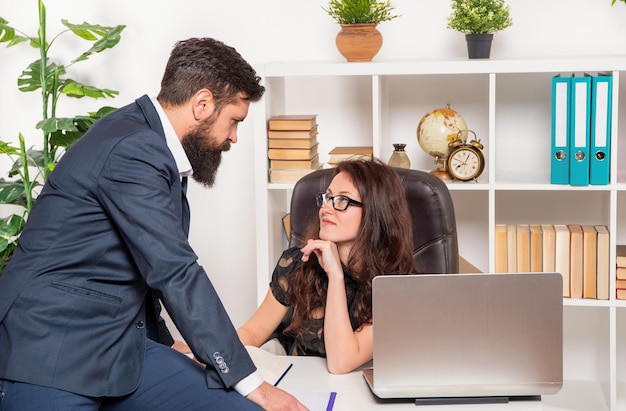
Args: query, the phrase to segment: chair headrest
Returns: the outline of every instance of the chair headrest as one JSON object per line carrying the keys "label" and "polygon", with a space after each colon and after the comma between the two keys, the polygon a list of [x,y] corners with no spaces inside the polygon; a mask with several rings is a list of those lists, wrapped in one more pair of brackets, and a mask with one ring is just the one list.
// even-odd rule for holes
{"label": "chair headrest", "polygon": [[[411,216],[413,221],[414,257],[414,263],[417,270],[422,273],[458,273],[458,245],[455,216],[453,202],[449,191],[445,183],[435,176],[426,172],[410,169],[395,168],[404,186]],[[294,188],[291,200],[290,233],[289,246],[302,246],[305,242],[304,234],[313,219],[318,218],[318,210],[315,200],[315,194],[325,191],[333,176],[334,169],[321,169],[305,176],[297,182]]]}

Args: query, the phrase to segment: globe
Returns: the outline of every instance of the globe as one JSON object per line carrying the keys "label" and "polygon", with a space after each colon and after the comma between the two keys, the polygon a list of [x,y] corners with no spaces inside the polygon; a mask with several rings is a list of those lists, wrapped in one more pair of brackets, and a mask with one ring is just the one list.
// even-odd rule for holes
{"label": "globe", "polygon": [[448,144],[454,140],[460,138],[464,143],[467,139],[467,132],[468,128],[464,119],[455,111],[451,109],[448,103],[445,108],[437,108],[427,113],[420,121],[417,128],[417,139],[420,146],[426,153],[434,157],[436,161],[447,159],[450,149]]}

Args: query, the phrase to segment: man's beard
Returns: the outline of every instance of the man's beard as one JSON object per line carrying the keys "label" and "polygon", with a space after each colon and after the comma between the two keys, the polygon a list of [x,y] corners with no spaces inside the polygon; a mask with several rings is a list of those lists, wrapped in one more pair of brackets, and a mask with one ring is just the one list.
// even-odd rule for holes
{"label": "man's beard", "polygon": [[206,187],[213,187],[218,169],[221,162],[221,152],[230,150],[230,141],[226,140],[220,144],[215,143],[212,135],[211,128],[216,116],[212,115],[194,129],[184,136],[181,143],[193,169],[193,178]]}

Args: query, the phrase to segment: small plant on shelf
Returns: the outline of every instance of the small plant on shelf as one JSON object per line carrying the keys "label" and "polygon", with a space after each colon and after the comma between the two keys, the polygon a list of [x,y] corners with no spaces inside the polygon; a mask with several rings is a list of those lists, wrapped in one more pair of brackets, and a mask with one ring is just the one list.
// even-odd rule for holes
{"label": "small plant on shelf", "polygon": [[327,8],[323,8],[341,27],[341,31],[337,34],[336,45],[339,52],[345,57],[348,62],[364,62],[371,61],[381,48],[383,40],[382,35],[376,28],[380,22],[389,21],[400,16],[393,12],[394,8],[389,0],[330,0]]}
{"label": "small plant on shelf", "polygon": [[400,16],[393,13],[394,7],[389,0],[384,1],[368,0],[330,0],[327,8],[323,8],[338,24],[378,24],[385,21],[389,21]]}
{"label": "small plant on shelf", "polygon": [[458,31],[465,34],[481,34],[494,33],[506,29],[512,25],[512,19],[510,15],[510,7],[502,0],[452,0],[452,13],[448,18],[448,28]]}

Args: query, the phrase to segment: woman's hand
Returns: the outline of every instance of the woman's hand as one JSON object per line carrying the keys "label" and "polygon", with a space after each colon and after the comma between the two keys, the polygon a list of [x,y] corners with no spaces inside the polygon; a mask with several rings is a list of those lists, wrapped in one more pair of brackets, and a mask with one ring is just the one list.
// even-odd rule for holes
{"label": "woman's hand", "polygon": [[314,253],[317,257],[319,263],[323,270],[327,273],[329,280],[334,279],[341,279],[343,282],[343,272],[338,249],[335,243],[329,241],[308,239],[307,244],[300,250],[303,254],[302,261],[305,262],[309,260],[311,254]]}
{"label": "woman's hand", "polygon": [[372,325],[364,324],[359,330],[353,331],[347,307],[346,291],[338,246],[334,242],[319,240],[308,240],[306,245],[301,250],[303,254],[302,260],[307,261],[313,253],[317,256],[319,263],[329,277],[324,318],[324,340],[326,352],[328,370],[334,374],[348,373],[372,358]]}

